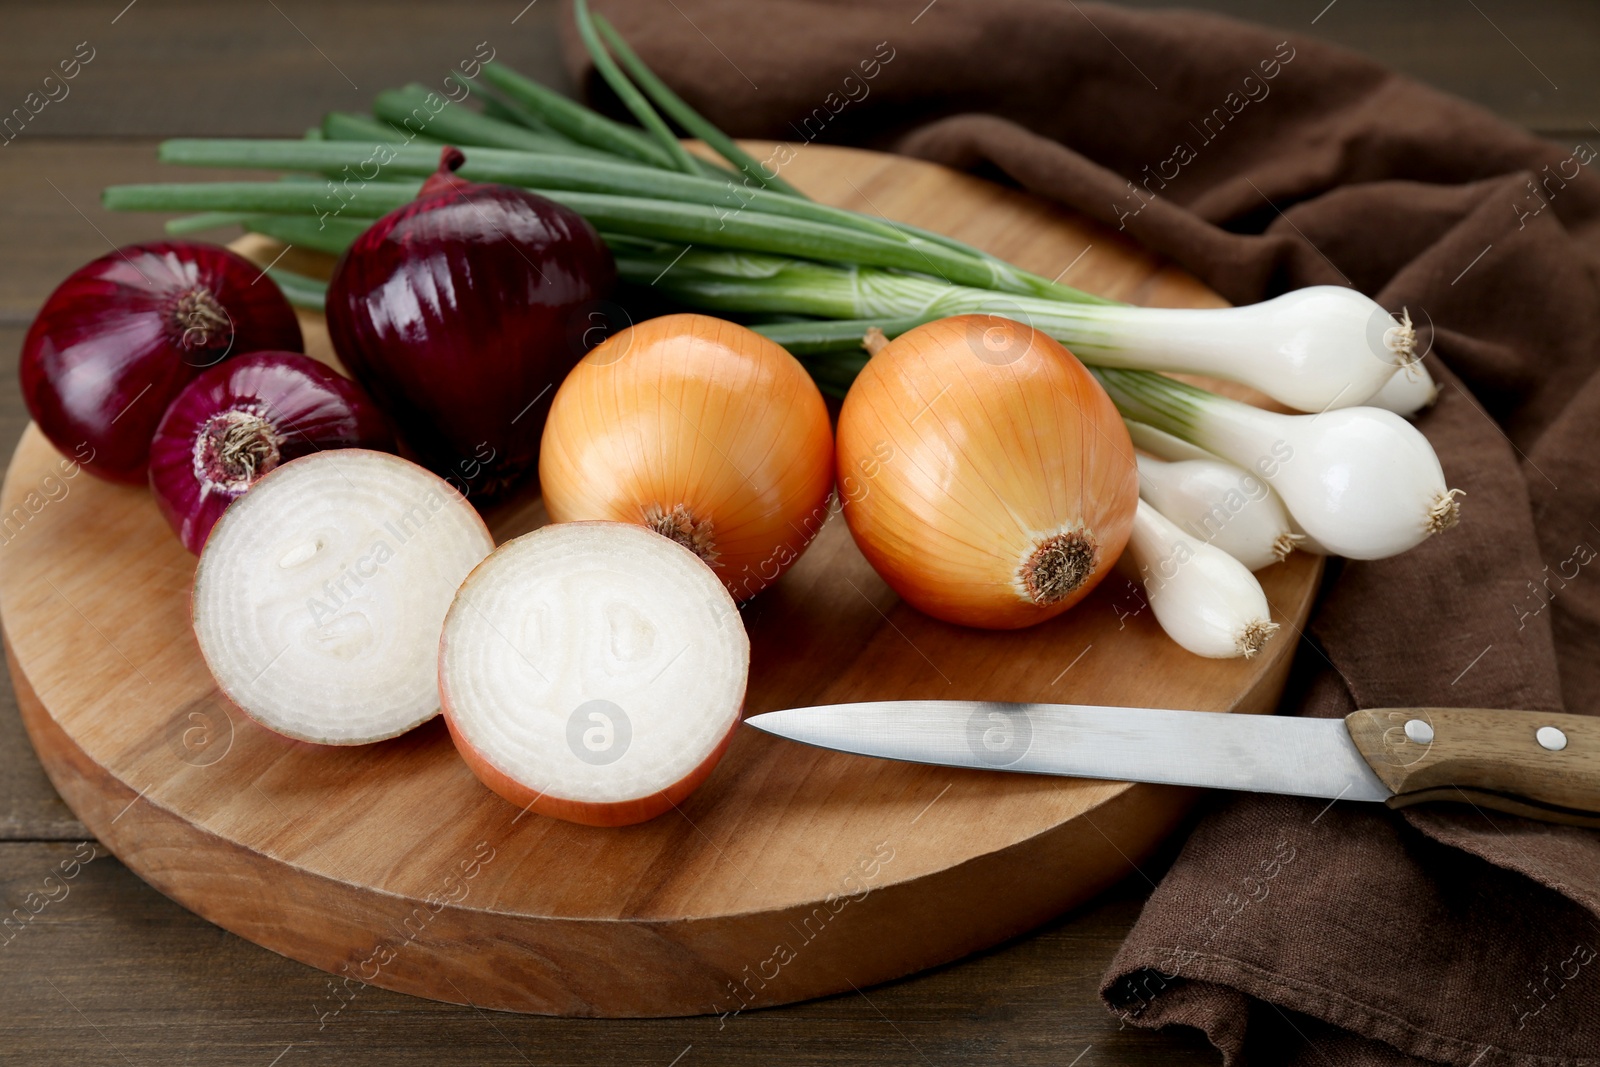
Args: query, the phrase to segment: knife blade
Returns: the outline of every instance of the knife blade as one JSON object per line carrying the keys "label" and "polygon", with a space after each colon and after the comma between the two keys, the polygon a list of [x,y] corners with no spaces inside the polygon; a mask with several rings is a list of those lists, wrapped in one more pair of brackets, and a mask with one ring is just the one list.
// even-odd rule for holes
{"label": "knife blade", "polygon": [[1429,800],[1458,800],[1551,821],[1600,826],[1600,718],[1489,709],[1413,708],[1363,710],[1339,720],[1128,707],[948,700],[902,700],[801,707],[750,716],[745,723],[768,734],[851,754],[944,766],[1212,788],[1404,805]]}

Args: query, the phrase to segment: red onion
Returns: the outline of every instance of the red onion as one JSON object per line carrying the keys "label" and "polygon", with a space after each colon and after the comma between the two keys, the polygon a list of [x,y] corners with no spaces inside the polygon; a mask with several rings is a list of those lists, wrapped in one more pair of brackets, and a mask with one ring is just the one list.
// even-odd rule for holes
{"label": "red onion", "polygon": [[179,393],[160,422],[150,446],[149,479],[159,508],[186,548],[198,554],[224,509],[279,464],[315,451],[352,447],[393,452],[395,441],[379,410],[357,385],[316,360],[298,353],[269,351],[239,356],[203,372]]}
{"label": "red onion", "polygon": [[116,481],[137,482],[144,480],[151,436],[174,396],[203,370],[235,354],[264,349],[301,350],[302,339],[295,313],[276,286],[254,264],[222,247],[192,242],[163,242],[121,248],[76,270],[48,298],[25,338],[20,361],[21,388],[32,418],[58,450],[76,456],[90,472]]}
{"label": "red onion", "polygon": [[615,280],[615,262],[592,226],[577,213],[530,192],[506,186],[468,183],[452,173],[466,159],[458,149],[445,147],[439,170],[426,181],[416,200],[381,219],[357,239],[337,265],[327,295],[328,325],[343,364],[371,393],[424,464],[483,503],[500,496],[536,467],[542,429],[557,385],[584,354],[583,329],[573,329],[584,309],[608,294]]}

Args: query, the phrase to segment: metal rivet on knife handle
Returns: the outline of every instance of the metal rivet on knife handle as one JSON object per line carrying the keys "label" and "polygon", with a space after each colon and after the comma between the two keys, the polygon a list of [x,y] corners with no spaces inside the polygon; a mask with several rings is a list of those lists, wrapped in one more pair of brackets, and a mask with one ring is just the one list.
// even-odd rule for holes
{"label": "metal rivet on knife handle", "polygon": [[1404,734],[1409,741],[1418,744],[1430,744],[1434,738],[1434,732],[1432,726],[1424,720],[1418,719],[1410,719],[1405,723]]}
{"label": "metal rivet on knife handle", "polygon": [[[1448,708],[1363,709],[1344,719],[1354,745],[1382,782],[1396,792],[1389,806],[1402,807],[1425,801],[1452,801],[1574,825],[1600,826],[1600,719],[1516,710]],[[1538,745],[1528,745],[1530,728]]]}
{"label": "metal rivet on knife handle", "polygon": [[1567,742],[1567,737],[1559,728],[1552,726],[1542,726],[1536,732],[1535,737],[1539,745],[1548,751],[1560,751],[1566,748]]}

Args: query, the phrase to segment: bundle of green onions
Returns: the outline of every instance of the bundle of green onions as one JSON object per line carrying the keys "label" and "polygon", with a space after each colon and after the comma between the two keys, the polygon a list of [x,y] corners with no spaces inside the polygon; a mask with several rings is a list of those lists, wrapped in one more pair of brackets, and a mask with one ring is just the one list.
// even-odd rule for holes
{"label": "bundle of green onions", "polygon": [[[232,224],[308,249],[339,254],[375,219],[415,197],[422,178],[436,171],[442,142],[465,149],[461,178],[527,187],[586,216],[610,245],[624,281],[657,290],[683,306],[742,318],[800,358],[825,391],[841,396],[867,358],[862,339],[874,328],[889,338],[929,320],[962,313],[989,313],[1020,320],[1065,344],[1095,370],[1124,413],[1264,476],[1282,497],[1304,543],[1362,559],[1401,552],[1454,521],[1457,509],[1430,447],[1415,429],[1392,413],[1358,405],[1429,395],[1409,318],[1401,321],[1355,290],[1325,285],[1299,290],[1256,305],[1224,309],[1155,309],[1123,305],[1055,283],[941,234],[811,201],[714,127],[654,75],[603,17],[576,0],[577,25],[599,72],[638,121],[638,128],[614,121],[491,61],[472,80],[478,111],[416,85],[379,94],[371,117],[333,113],[301,140],[182,139],[162,144],[160,159],[182,165],[283,169],[282,181],[126,185],[107,188],[103,201],[109,209],[199,212],[167,224],[173,234]],[[1277,416],[1185,385],[1155,371],[1191,373],[1243,383],[1308,416]],[[270,272],[293,302],[319,307],[322,283],[275,268]],[[1348,463],[1351,452],[1362,454],[1371,483],[1335,489],[1326,465]],[[686,151],[668,120],[718,154],[715,162]],[[1270,475],[1262,464],[1286,448],[1297,458]]]}

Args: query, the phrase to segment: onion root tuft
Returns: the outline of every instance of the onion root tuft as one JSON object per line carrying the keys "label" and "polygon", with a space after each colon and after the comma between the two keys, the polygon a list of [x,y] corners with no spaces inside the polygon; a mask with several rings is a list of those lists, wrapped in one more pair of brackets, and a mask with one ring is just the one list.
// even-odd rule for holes
{"label": "onion root tuft", "polygon": [[1279,624],[1263,620],[1255,620],[1246,625],[1237,637],[1237,646],[1240,655],[1246,659],[1250,659],[1264,646],[1267,641],[1279,628]]}
{"label": "onion root tuft", "polygon": [[1403,308],[1401,321],[1386,331],[1383,339],[1385,344],[1399,359],[1401,368],[1408,369],[1420,360],[1415,351],[1416,343],[1416,332],[1407,308]]}
{"label": "onion root tuft", "polygon": [[1019,569],[1018,579],[1028,598],[1037,604],[1046,605],[1058,602],[1074,592],[1094,573],[1098,560],[1097,544],[1086,530],[1072,530],[1053,535],[1041,541]]}
{"label": "onion root tuft", "polygon": [[645,526],[687,548],[713,569],[718,567],[720,554],[715,543],[713,520],[709,517],[697,520],[692,511],[684,504],[680,503],[668,509],[658,503],[644,507]]}
{"label": "onion root tuft", "polygon": [[1277,536],[1272,545],[1272,552],[1278,562],[1284,561],[1298,547],[1299,543],[1305,540],[1305,535],[1291,532],[1287,532]]}
{"label": "onion root tuft", "polygon": [[1436,498],[1428,510],[1426,525],[1427,532],[1431,535],[1440,533],[1453,527],[1458,523],[1460,516],[1460,505],[1456,498],[1466,495],[1464,491],[1459,489],[1450,489]]}

